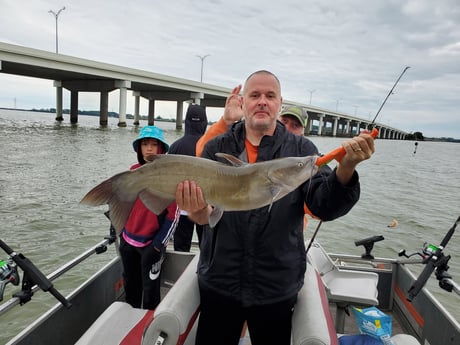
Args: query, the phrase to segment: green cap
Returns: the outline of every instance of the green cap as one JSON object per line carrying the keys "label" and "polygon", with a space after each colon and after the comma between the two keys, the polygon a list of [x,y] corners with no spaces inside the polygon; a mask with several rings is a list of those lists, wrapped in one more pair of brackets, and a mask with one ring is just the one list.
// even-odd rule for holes
{"label": "green cap", "polygon": [[291,106],[282,110],[279,116],[289,115],[295,117],[301,124],[304,128],[307,126],[308,119],[308,115],[306,110],[305,110],[301,107],[295,106]]}

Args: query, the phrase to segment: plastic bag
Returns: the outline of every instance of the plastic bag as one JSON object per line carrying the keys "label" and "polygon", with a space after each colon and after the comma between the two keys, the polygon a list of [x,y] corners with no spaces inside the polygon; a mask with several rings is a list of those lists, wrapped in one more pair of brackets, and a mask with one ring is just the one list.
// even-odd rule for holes
{"label": "plastic bag", "polygon": [[358,327],[361,333],[369,335],[380,340],[383,344],[388,345],[394,345],[390,338],[392,333],[392,317],[384,313],[375,307],[371,307],[362,309],[354,307],[352,309],[356,319]]}
{"label": "plastic bag", "polygon": [[359,335],[344,335],[339,337],[339,345],[380,345],[382,344],[381,340],[375,338],[366,334],[361,334]]}

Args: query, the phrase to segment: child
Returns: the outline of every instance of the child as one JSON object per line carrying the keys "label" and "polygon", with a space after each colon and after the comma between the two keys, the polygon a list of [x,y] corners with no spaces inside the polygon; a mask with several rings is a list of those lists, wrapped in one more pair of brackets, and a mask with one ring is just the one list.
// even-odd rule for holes
{"label": "child", "polygon": [[[135,203],[127,222],[122,230],[120,237],[120,252],[123,268],[124,287],[127,301],[134,308],[155,309],[160,301],[160,273],[166,247],[175,230],[180,214],[175,202],[168,206],[162,214],[156,215],[145,206],[139,197]],[[146,163],[149,156],[166,153],[169,148],[164,139],[162,130],[155,126],[144,126],[140,132],[138,137],[133,143],[134,150],[137,154],[138,163],[131,166],[130,170],[137,169]]]}

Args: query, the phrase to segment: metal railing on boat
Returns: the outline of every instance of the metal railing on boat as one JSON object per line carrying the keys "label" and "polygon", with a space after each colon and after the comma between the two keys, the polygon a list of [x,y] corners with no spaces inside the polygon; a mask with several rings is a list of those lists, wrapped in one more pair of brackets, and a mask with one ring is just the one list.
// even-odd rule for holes
{"label": "metal railing on boat", "polygon": [[[88,249],[87,250],[57,269],[45,277],[51,281],[53,281],[94,254],[99,254],[104,252],[107,250],[107,246],[115,241],[113,237],[106,237],[106,238]],[[0,305],[0,315],[1,315],[20,303],[20,297],[14,297]],[[40,289],[38,285],[34,285],[31,289],[33,293]]]}

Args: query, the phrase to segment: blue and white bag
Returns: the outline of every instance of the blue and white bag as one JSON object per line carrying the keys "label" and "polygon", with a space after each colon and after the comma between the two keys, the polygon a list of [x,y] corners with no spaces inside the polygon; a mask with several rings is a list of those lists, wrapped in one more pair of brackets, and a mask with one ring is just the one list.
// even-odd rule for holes
{"label": "blue and white bag", "polygon": [[367,334],[373,337],[378,339],[385,345],[394,345],[391,340],[392,328],[392,317],[384,313],[377,308],[376,307],[372,307],[361,309],[354,307],[352,309],[356,319],[357,323],[359,329],[362,334]]}

